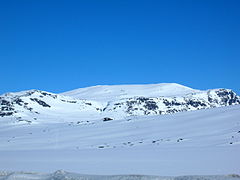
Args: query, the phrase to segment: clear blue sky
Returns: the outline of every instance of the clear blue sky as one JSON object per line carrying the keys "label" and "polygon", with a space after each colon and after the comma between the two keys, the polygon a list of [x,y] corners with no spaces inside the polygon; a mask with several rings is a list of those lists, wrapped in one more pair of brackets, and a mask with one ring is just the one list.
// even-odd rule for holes
{"label": "clear blue sky", "polygon": [[64,0],[20,0],[0,0],[0,40],[1,84],[0,93],[30,89],[39,89],[57,93],[77,88],[101,84],[142,84],[168,82],[173,82],[199,89],[204,89],[224,87],[233,89],[240,94],[240,0],[158,0],[154,1],[112,0],[83,0]]}

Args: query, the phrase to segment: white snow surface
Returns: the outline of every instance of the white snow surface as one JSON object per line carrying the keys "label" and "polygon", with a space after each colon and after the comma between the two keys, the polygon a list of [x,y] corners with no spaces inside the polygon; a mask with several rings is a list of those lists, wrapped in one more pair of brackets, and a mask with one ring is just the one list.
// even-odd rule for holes
{"label": "white snow surface", "polygon": [[156,176],[136,175],[107,175],[109,176],[103,175],[86,175],[74,173],[67,172],[62,170],[59,170],[53,173],[41,173],[21,172],[0,172],[0,180],[34,180],[85,180],[239,180],[240,176],[236,174],[226,175],[222,175],[202,176],[179,176],[175,177],[167,176]]}
{"label": "white snow surface", "polygon": [[[240,113],[239,96],[230,90],[222,89],[204,91],[194,90],[174,83],[172,84],[140,85],[98,86],[75,90],[61,94],[55,94],[37,90],[33,90],[16,93],[10,93],[0,96],[0,170],[4,171],[47,172],[53,172],[59,169],[63,169],[70,172],[77,172],[81,174],[114,175],[119,174],[136,174],[166,176],[197,175],[232,174],[239,174],[240,170]],[[37,179],[38,175],[26,175],[26,173],[14,173],[1,177],[7,179]],[[45,174],[43,178],[58,179],[54,176]],[[111,117],[105,121],[105,117]],[[129,177],[120,177],[124,179]]]}
{"label": "white snow surface", "polygon": [[62,93],[64,95],[74,97],[80,99],[84,99],[107,102],[108,101],[113,101],[121,99],[139,96],[148,97],[160,97],[162,96],[167,97],[178,96],[182,96],[193,93],[202,92],[199,90],[195,90],[191,88],[179,84],[173,83],[161,83],[159,84],[135,85],[101,85],[84,88],[81,88],[74,90]]}
{"label": "white snow surface", "polygon": [[187,175],[220,174],[239,173],[240,161],[240,105],[234,106],[223,107],[187,112],[177,113],[169,115],[145,116],[110,121],[94,120],[83,121],[80,123],[76,122],[74,116],[69,116],[67,121],[60,122],[47,119],[50,123],[22,124],[11,122],[11,118],[0,122],[0,169],[12,171],[24,171],[47,172],[59,169],[86,174],[135,174],[158,175]]}

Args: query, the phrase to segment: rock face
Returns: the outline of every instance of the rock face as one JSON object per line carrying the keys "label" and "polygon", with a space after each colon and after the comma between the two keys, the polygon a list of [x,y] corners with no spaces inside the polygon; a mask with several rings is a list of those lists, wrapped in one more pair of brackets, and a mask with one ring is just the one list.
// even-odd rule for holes
{"label": "rock face", "polygon": [[32,111],[34,110],[32,104],[29,103],[29,100],[37,103],[41,106],[46,107],[50,107],[47,103],[39,99],[35,98],[33,98],[36,93],[40,94],[39,97],[42,98],[45,96],[49,96],[56,99],[57,95],[53,95],[48,93],[36,90],[30,90],[32,91],[28,91],[20,93],[11,93],[5,94],[2,96],[0,96],[0,110],[1,108],[0,115],[1,117],[14,115],[15,114],[19,112],[28,112],[39,113],[36,111]]}
{"label": "rock face", "polygon": [[178,112],[196,110],[210,108],[225,106],[240,104],[240,97],[235,94],[232,90],[224,89],[219,89],[215,90],[210,90],[206,92],[191,94],[185,96],[179,97],[158,97],[152,98],[140,97],[136,97],[122,100],[111,105],[113,106],[107,108],[106,111],[113,111],[117,113],[118,111],[122,111],[130,115],[146,115],[165,114],[169,114]]}
{"label": "rock face", "polygon": [[59,95],[38,90],[28,90],[30,91],[25,91],[17,93],[8,93],[0,96],[0,117],[14,117],[19,121],[23,121],[30,122],[37,119],[41,115],[52,116],[56,116],[59,114],[64,113],[69,115],[73,112],[81,113],[87,111],[93,111],[97,112],[100,111],[96,108],[94,103],[89,102],[85,100],[76,100],[70,97]]}
{"label": "rock face", "polygon": [[172,96],[160,96],[162,95],[152,97],[146,96],[136,96],[120,98],[115,98],[112,100],[106,100],[106,102],[99,102],[96,100],[79,99],[74,97],[50,93],[38,90],[33,90],[16,93],[10,93],[0,96],[0,117],[14,117],[20,121],[24,119],[27,121],[32,121],[28,119],[35,119],[36,121],[38,115],[49,115],[66,114],[71,115],[72,113],[82,115],[82,114],[91,116],[94,115],[101,117],[108,117],[116,119],[121,117],[145,115],[154,115],[169,114],[179,112],[196,110],[210,108],[240,104],[240,97],[235,94],[232,90],[226,89],[213,89],[215,90],[201,91],[193,91],[190,93],[186,93],[182,95]]}

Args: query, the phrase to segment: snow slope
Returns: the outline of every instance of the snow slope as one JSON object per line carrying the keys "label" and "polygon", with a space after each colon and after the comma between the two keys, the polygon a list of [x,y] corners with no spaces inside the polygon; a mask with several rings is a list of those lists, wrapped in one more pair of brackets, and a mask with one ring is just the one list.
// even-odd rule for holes
{"label": "snow slope", "polygon": [[240,105],[216,108],[187,112],[177,113],[169,115],[145,116],[135,117],[124,119],[108,121],[93,121],[79,123],[74,122],[69,115],[69,122],[56,123],[52,123],[28,124],[12,124],[7,121],[1,122],[0,135],[0,169],[5,170],[18,170],[47,172],[59,169],[87,174],[137,174],[160,175],[222,174],[239,173],[240,161],[239,153],[240,149]]}
{"label": "snow slope", "polygon": [[28,124],[8,123],[12,120],[7,120],[1,123],[0,136],[1,140],[0,147],[1,150],[28,150],[51,149],[92,149],[115,148],[128,148],[146,146],[150,147],[163,148],[195,147],[222,146],[237,146],[240,142],[240,105],[218,108],[173,114],[171,115],[147,116],[133,117],[125,119],[106,121],[100,119],[92,121],[90,116],[88,120],[80,121],[76,121],[76,117],[69,116],[67,120],[60,122],[52,120],[51,117],[43,123],[35,124]]}
{"label": "snow slope", "polygon": [[104,102],[109,101],[113,101],[126,98],[137,97],[158,97],[165,96],[163,97],[176,96],[183,96],[187,94],[201,92],[200,90],[195,90],[185,86],[179,85],[181,84],[171,83],[162,83],[158,84],[138,85],[101,85],[84,88],[80,88],[75,90],[63,93],[61,94],[68,96],[75,97],[75,98],[92,100],[97,101],[102,101]]}
{"label": "snow slope", "polygon": [[[139,174],[169,176],[175,175],[222,174],[239,173],[240,151],[240,98],[233,91],[226,89],[216,89],[204,91],[195,90],[176,84],[159,84],[155,85],[98,86],[77,90],[63,94],[55,94],[38,90],[34,90],[4,94],[0,98],[0,170],[19,171],[51,172],[59,169],[86,174],[99,174],[103,175],[118,174]],[[124,90],[125,94],[121,94]]]}

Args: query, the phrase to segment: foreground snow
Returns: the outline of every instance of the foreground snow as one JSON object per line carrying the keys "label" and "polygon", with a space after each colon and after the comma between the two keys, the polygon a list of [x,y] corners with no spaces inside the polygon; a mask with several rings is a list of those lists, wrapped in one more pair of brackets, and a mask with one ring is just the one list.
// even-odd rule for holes
{"label": "foreground snow", "polygon": [[[79,123],[70,117],[68,122],[56,123],[27,124],[12,124],[7,119],[1,122],[0,133],[0,170],[19,171],[47,172],[62,169],[72,172],[77,172],[85,174],[135,174],[158,175],[164,176],[169,175],[189,175],[222,174],[239,173],[240,161],[240,105],[231,106],[188,112],[177,113],[170,115],[148,116],[135,117],[124,119],[107,121],[105,122],[100,119],[97,121],[84,121]],[[51,118],[47,120],[51,123]]]}
{"label": "foreground snow", "polygon": [[192,175],[234,174],[239,173],[239,165],[240,159],[239,155],[240,149],[236,147],[219,147],[197,148],[175,148],[171,149],[165,148],[137,148],[107,149],[99,150],[95,149],[87,150],[33,150],[11,151],[0,151],[0,169],[5,171],[48,172],[52,172],[61,169],[71,172],[77,172],[83,174],[113,175],[120,174],[137,174],[150,175],[169,176]]}
{"label": "foreground snow", "polygon": [[136,175],[114,175],[110,176],[98,175],[85,175],[73,173],[69,173],[64,171],[56,171],[56,172],[49,174],[37,173],[17,172],[0,172],[0,180],[28,180],[32,179],[37,180],[239,180],[240,176],[235,174],[231,175],[221,175],[215,176],[217,175],[211,176],[183,176],[173,177],[167,176],[169,177],[163,176],[156,176]]}

